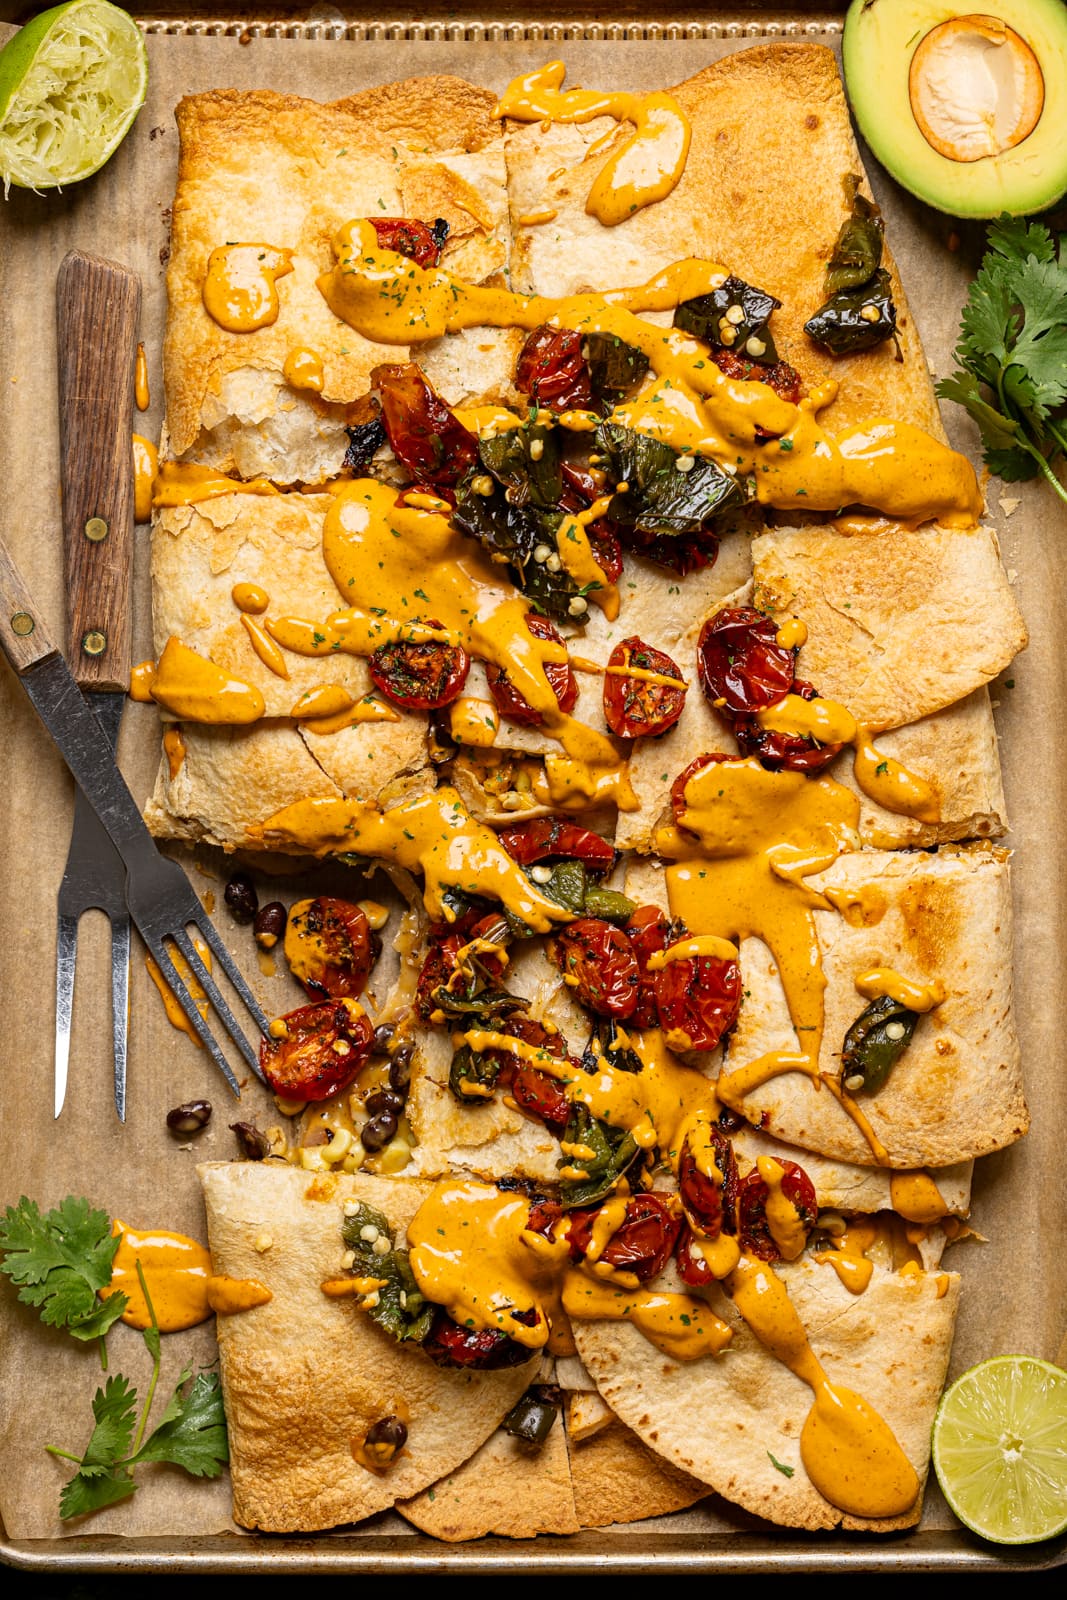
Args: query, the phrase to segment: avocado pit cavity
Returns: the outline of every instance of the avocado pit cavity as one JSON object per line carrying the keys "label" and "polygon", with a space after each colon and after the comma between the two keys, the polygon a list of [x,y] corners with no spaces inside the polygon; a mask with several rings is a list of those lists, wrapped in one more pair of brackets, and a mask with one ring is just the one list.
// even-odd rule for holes
{"label": "avocado pit cavity", "polygon": [[926,34],[916,49],[910,65],[908,88],[912,111],[922,135],[934,150],[951,160],[968,163],[1002,154],[1027,138],[1040,119],[1044,103],[1044,82],[1037,56],[1021,36],[995,16],[968,14],[945,21]]}

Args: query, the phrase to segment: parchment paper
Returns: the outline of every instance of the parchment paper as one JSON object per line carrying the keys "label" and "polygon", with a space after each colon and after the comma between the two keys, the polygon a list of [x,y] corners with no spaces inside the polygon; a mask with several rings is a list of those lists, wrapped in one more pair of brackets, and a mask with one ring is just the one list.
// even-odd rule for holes
{"label": "parchment paper", "polygon": [[[0,425],[2,429],[4,534],[58,637],[65,638],[56,432],[53,280],[64,253],[74,245],[125,262],[142,274],[152,407],[134,426],[158,439],[165,255],[177,157],[173,107],[180,94],[221,86],[273,88],[328,100],[373,83],[425,72],[452,72],[496,88],[560,51],[571,83],[648,88],[676,83],[745,41],[657,43],[355,43],[156,36],[149,37],[149,97],[130,136],[103,173],[59,196],[13,192],[0,213]],[[194,1162],[236,1154],[227,1124],[237,1116],[277,1122],[267,1096],[252,1082],[239,1112],[205,1055],[168,1024],[134,947],[128,1124],[121,1128],[111,1105],[107,937],[102,917],[82,921],[69,1094],[61,1121],[51,1119],[55,900],[69,838],[72,784],[5,665],[0,667],[0,770],[5,809],[0,841],[0,987],[5,1045],[0,1202],[31,1196],[44,1208],[75,1192],[133,1226],[166,1226],[205,1235]],[[996,1352],[1021,1350],[1055,1359],[1064,1332],[1065,1216],[1061,1147],[1067,1125],[1059,1005],[1064,991],[1062,826],[1066,731],[1061,704],[1065,513],[1046,489],[991,484],[990,508],[1033,642],[995,692],[1013,834],[1019,1024],[1034,1125],[1026,1141],[976,1167],[973,1222],[987,1242],[959,1245],[947,1260],[965,1276],[953,1371]],[[119,1534],[179,1554],[195,1536],[230,1531],[228,1482],[198,1483],[169,1468],[147,1468],[134,1500],[71,1527],[58,1522],[57,1497],[70,1468],[44,1452],[46,1442],[81,1452],[89,1436],[91,1395],[101,1378],[96,1350],[45,1329],[4,1282],[0,1308],[9,1328],[0,1393],[0,1510],[8,1539],[27,1542],[74,1534],[88,1551],[102,1535]],[[980,236],[904,197],[872,162],[868,168],[933,368],[945,374]],[[149,792],[159,748],[155,709],[130,704],[122,731],[121,761],[139,801]],[[289,978],[260,975],[250,934],[221,913],[217,925],[272,1014],[296,1004]],[[717,1535],[761,1526],[713,1498],[688,1515],[660,1522],[710,1551]],[[165,1340],[161,1392],[183,1367],[215,1360],[212,1324]],[[164,1114],[175,1103],[203,1095],[216,1106],[212,1125],[186,1150],[165,1130]],[[109,1341],[111,1364],[145,1386],[149,1366],[139,1335],[118,1324]],[[147,531],[137,531],[135,660],[149,653]],[[227,870],[220,858],[196,858],[193,881],[220,904]],[[952,441],[977,459],[975,435],[959,408],[945,408]],[[929,1531],[955,1526],[931,1484],[918,1548]],[[637,1552],[645,1535],[640,1525],[615,1533]],[[395,1518],[374,1523],[373,1533],[410,1534]]]}

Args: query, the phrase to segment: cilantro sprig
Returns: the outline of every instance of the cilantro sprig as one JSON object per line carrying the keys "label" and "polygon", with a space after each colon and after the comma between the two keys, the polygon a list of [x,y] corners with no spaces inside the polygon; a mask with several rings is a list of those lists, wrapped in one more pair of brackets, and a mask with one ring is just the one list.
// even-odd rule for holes
{"label": "cilantro sprig", "polygon": [[[144,1438],[161,1370],[161,1335],[148,1286],[139,1259],[136,1268],[151,1322],[141,1333],[154,1365],[139,1420],[137,1389],[119,1372],[109,1377],[92,1399],[93,1429],[82,1456],[49,1444],[51,1454],[76,1463],[78,1470],[61,1491],[60,1514],[64,1521],[124,1500],[135,1492],[134,1468],[151,1461],[180,1466],[194,1476],[217,1477],[228,1459],[226,1425],[219,1376],[184,1368],[155,1428]],[[129,1304],[126,1296],[117,1292],[101,1302],[96,1295],[109,1284],[118,1242],[106,1213],[92,1209],[86,1200],[69,1197],[44,1216],[35,1203],[23,1197],[17,1207],[9,1207],[0,1225],[0,1271],[20,1286],[19,1299],[38,1308],[45,1324],[62,1328],[83,1342],[103,1337]]]}
{"label": "cilantro sprig", "polygon": [[1067,265],[1061,259],[1064,235],[1056,239],[1043,225],[1003,216],[989,228],[986,253],[963,310],[960,341],[954,354],[962,369],[937,384],[938,396],[961,403],[979,426],[986,465],[1006,482],[1023,481],[1042,475],[1066,503],[1067,489],[1053,469],[1067,450]]}

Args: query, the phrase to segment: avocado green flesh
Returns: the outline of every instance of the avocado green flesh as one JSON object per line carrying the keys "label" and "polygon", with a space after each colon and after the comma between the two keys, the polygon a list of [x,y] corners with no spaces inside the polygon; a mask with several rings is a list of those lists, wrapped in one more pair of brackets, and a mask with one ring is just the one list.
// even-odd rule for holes
{"label": "avocado green flesh", "polygon": [[[961,217],[990,218],[1006,211],[1016,216],[1041,210],[1057,202],[1067,191],[1067,7],[1062,0],[962,0],[852,0],[843,32],[843,58],[846,87],[857,126],[876,157],[903,187],[939,210]],[[969,162],[959,162],[938,153],[926,140],[913,115],[907,86],[912,54],[930,30],[953,17],[976,14],[996,16],[1026,41],[1039,61],[1044,81],[1044,107],[1034,131],[1011,150]]]}

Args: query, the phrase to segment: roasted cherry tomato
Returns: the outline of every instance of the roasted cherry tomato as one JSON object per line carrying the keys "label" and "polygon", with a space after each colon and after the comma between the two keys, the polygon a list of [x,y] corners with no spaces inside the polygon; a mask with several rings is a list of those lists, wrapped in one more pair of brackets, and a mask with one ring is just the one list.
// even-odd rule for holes
{"label": "roasted cherry tomato", "polygon": [[685,792],[688,783],[711,765],[737,759],[724,752],[708,752],[694,759],[674,780],[671,790],[671,803],[675,821],[679,826],[683,826],[683,820],[687,807]]}
{"label": "roasted cherry tomato", "polygon": [[632,1016],[638,1003],[640,984],[640,969],[630,941],[622,930],[605,921],[595,918],[580,918],[553,936],[552,947],[554,958],[565,980],[569,980],[578,1000],[596,1015],[623,1020]]}
{"label": "roasted cherry tomato", "polygon": [[383,421],[394,456],[419,481],[437,486],[453,487],[478,459],[478,439],[461,424],[414,363],[381,365],[373,370],[370,379],[380,394]]}
{"label": "roasted cherry tomato", "polygon": [[714,565],[718,557],[720,540],[710,529],[701,529],[689,535],[656,535],[628,527],[621,530],[620,537],[625,548],[663,568],[684,577],[692,572],[707,569]]}
{"label": "roasted cherry tomato", "polygon": [[337,898],[321,896],[294,904],[289,913],[284,940],[284,952],[291,971],[312,998],[356,998],[362,992],[376,955],[375,943],[366,917],[359,905]]}
{"label": "roasted cherry tomato", "polygon": [[528,1230],[550,1238],[555,1227],[564,1214],[559,1202],[549,1198],[543,1197],[531,1202],[527,1226]]}
{"label": "roasted cherry tomato", "polygon": [[735,607],[722,609],[704,624],[698,641],[697,660],[701,686],[709,702],[717,709],[735,714],[748,715],[776,704],[792,689],[795,676],[796,651],[777,642],[778,625],[774,620],[751,608]]}
{"label": "roasted cherry tomato", "polygon": [[[594,558],[609,582],[615,584],[621,576],[623,569],[623,556],[621,540],[615,523],[607,518],[599,518],[586,526],[586,532]],[[560,502],[560,509],[571,512],[587,509],[603,492],[588,472],[562,461],[560,467],[564,488]]]}
{"label": "roasted cherry tomato", "polygon": [[687,1139],[683,1144],[678,1165],[679,1192],[686,1214],[695,1230],[712,1239],[718,1238],[722,1231],[733,1233],[738,1179],[736,1161],[730,1140],[717,1127],[709,1129],[709,1138],[715,1152],[715,1162],[721,1181],[717,1181],[700,1171]]}
{"label": "roasted cherry tomato", "polygon": [[741,972],[737,962],[715,956],[704,955],[670,961],[652,976],[659,1023],[669,1048],[678,1051],[710,1051],[717,1047],[722,1037],[737,1021],[742,990]]}
{"label": "roasted cherry tomato", "polygon": [[[785,770],[818,773],[835,758],[842,748],[840,744],[821,745],[813,739],[800,735],[764,729],[755,717],[736,717],[734,721],[734,734],[742,755],[757,757],[766,769],[776,771]],[[816,692],[810,684],[795,679],[791,692],[806,700],[817,698]]]}
{"label": "roasted cherry tomato", "polygon": [[600,836],[561,817],[550,816],[497,830],[498,841],[519,865],[526,867],[551,859],[575,859],[581,862],[589,872],[601,874],[608,872],[614,867],[616,854],[613,846]]}
{"label": "roasted cherry tomato", "polygon": [[369,1019],[354,1000],[343,998],[303,1006],[278,1019],[272,1026],[285,1025],[285,1035],[264,1037],[260,1046],[260,1067],[274,1092],[286,1099],[319,1101],[341,1090],[351,1082],[369,1057],[374,1031]]}
{"label": "roasted cherry tomato", "polygon": [[463,1367],[470,1369],[495,1369],[523,1364],[530,1359],[532,1351],[498,1330],[479,1330],[463,1328],[441,1310],[436,1316],[422,1348],[432,1361],[439,1366]]}
{"label": "roasted cherry tomato", "polygon": [[[449,983],[455,971],[459,952],[474,940],[487,937],[502,925],[499,913],[489,913],[462,932],[446,931],[447,925],[432,925],[428,952],[418,977],[414,1005],[416,1013],[421,1021],[428,1021],[439,1006],[434,996],[438,988]],[[503,950],[487,951],[478,952],[477,960],[494,976],[502,979],[506,966],[506,955]]]}
{"label": "roasted cherry tomato", "polygon": [[421,220],[400,218],[369,219],[381,246],[407,257],[423,268],[437,267],[449,229],[445,219],[437,219],[432,230]]}
{"label": "roasted cherry tomato", "polygon": [[577,332],[544,325],[530,332],[518,357],[514,386],[522,393],[529,395],[535,404],[558,411],[573,409],[588,409],[594,404],[588,366],[582,354],[582,336]]}
{"label": "roasted cherry tomato", "polygon": [[[398,641],[381,646],[372,653],[369,659],[370,675],[376,687],[392,703],[403,708],[422,711],[440,709],[453,703],[461,694],[470,669],[470,656],[460,645],[433,641],[415,643]],[[427,626],[440,627],[439,623],[430,620]]]}
{"label": "roasted cherry tomato", "polygon": [[699,1240],[687,1222],[682,1224],[678,1239],[675,1257],[679,1275],[686,1284],[692,1287],[708,1288],[716,1281],[706,1260],[701,1253]]}
{"label": "roasted cherry tomato", "polygon": [[[493,663],[486,663],[486,673],[491,694],[498,711],[512,721],[524,725],[541,725],[542,717],[512,685],[505,670]],[[568,662],[551,662],[544,665],[544,674],[556,698],[560,711],[566,714],[573,710],[578,698],[578,687],[576,677]],[[562,637],[549,620],[535,613],[529,613],[526,618],[527,628],[534,638],[563,645]]]}
{"label": "roasted cherry tomato", "polygon": [[665,949],[671,940],[671,925],[667,917],[657,906],[646,906],[637,909],[624,929],[638,962],[640,977],[639,1000],[630,1020],[637,1029],[659,1027],[659,1016],[656,1004],[654,974],[647,973],[647,963],[650,956]]}
{"label": "roasted cherry tomato", "polygon": [[[599,1259],[617,1269],[631,1272],[643,1283],[662,1271],[674,1250],[682,1221],[672,1213],[666,1197],[653,1193],[642,1193],[627,1199],[624,1221],[611,1237]],[[581,1259],[587,1252],[592,1236],[594,1224],[600,1208],[577,1210],[570,1213],[569,1242],[572,1259]]]}
{"label": "roasted cherry tomato", "polygon": [[[781,1259],[781,1253],[767,1223],[766,1206],[769,1188],[755,1167],[739,1182],[737,1194],[737,1210],[739,1242],[743,1253],[768,1262]],[[817,1221],[818,1207],[814,1186],[803,1168],[791,1161],[776,1157],[785,1174],[781,1183],[782,1195],[796,1207],[801,1227],[807,1234]]]}
{"label": "roasted cherry tomato", "polygon": [[802,388],[800,374],[783,360],[768,366],[745,358],[726,348],[713,347],[710,353],[717,366],[727,377],[744,381],[757,381],[769,385],[782,400],[795,404],[801,397]]}
{"label": "roasted cherry tomato", "polygon": [[646,644],[637,636],[631,636],[614,647],[604,675],[603,700],[605,719],[610,730],[621,738],[654,737],[664,733],[677,723],[684,707],[687,690],[678,667],[668,655]]}
{"label": "roasted cherry tomato", "polygon": [[[566,1126],[571,1109],[561,1082],[532,1063],[505,1052],[490,1052],[501,1064],[501,1081],[508,1089],[520,1110],[541,1121],[558,1136]],[[559,1059],[567,1058],[567,1043],[561,1032],[551,1033],[537,1020],[517,1013],[501,1024],[500,1030],[528,1044],[542,1048]]]}

